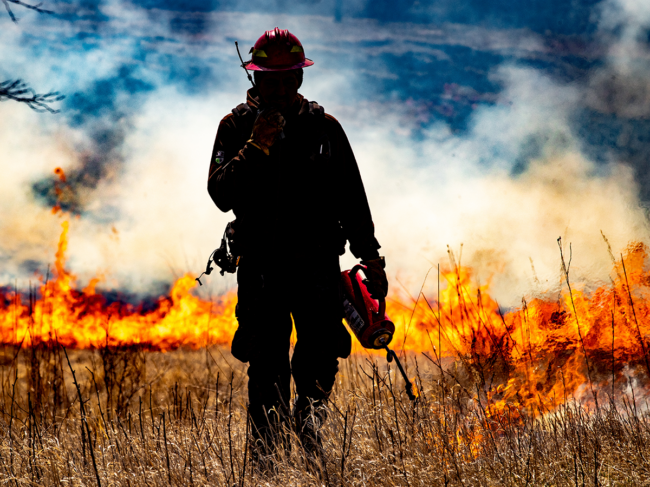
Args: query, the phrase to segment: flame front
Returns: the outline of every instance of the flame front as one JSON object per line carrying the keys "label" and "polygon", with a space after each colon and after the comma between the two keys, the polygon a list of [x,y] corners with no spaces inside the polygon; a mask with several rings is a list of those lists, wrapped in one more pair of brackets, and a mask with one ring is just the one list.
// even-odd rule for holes
{"label": "flame front", "polygon": [[[534,414],[553,409],[570,397],[591,401],[597,400],[598,393],[621,391],[633,384],[646,392],[650,377],[649,351],[650,313],[648,306],[650,271],[646,271],[647,249],[643,244],[633,244],[614,266],[611,285],[601,287],[589,294],[574,289],[570,294],[566,288],[558,300],[533,299],[518,309],[503,313],[495,300],[489,296],[489,285],[473,285],[471,269],[459,267],[441,272],[442,287],[438,301],[434,301],[423,295],[413,304],[402,298],[389,300],[387,312],[398,328],[391,347],[424,354],[442,367],[453,362],[461,365],[470,383],[481,387],[477,398],[486,400],[487,413],[494,416],[511,407],[530,410]],[[160,297],[151,312],[123,302],[110,302],[94,289],[101,278],[93,278],[83,291],[75,289],[75,277],[65,266],[68,226],[65,221],[56,254],[54,278],[41,277],[40,293],[31,293],[29,298],[10,290],[0,294],[0,341],[5,344],[29,346],[58,343],[67,347],[92,348],[107,346],[139,346],[165,351],[183,347],[198,348],[208,345],[229,345],[237,325],[235,314],[236,294],[228,293],[215,302],[200,299],[190,292],[197,285],[192,275],[185,275],[175,282],[168,296]],[[445,373],[456,379],[452,370]],[[357,342],[355,352],[362,352]]]}
{"label": "flame front", "polygon": [[63,229],[56,254],[55,269],[55,279],[41,278],[40,297],[25,303],[19,293],[5,293],[0,304],[4,303],[4,307],[0,308],[0,340],[5,344],[21,344],[31,346],[43,343],[58,343],[66,347],[85,348],[96,348],[104,346],[141,346],[163,351],[175,349],[182,346],[197,348],[208,345],[229,343],[236,328],[235,312],[236,297],[231,293],[224,296],[217,302],[201,300],[189,292],[197,284],[190,274],[180,277],[174,284],[169,296],[159,298],[155,310],[144,312],[132,305],[120,302],[108,303],[102,295],[95,292],[95,286],[101,280],[95,277],[83,291],[74,290],[75,276],[65,268],[65,254],[67,247],[68,222],[62,222]]}
{"label": "flame front", "polygon": [[557,301],[544,299],[522,300],[522,307],[504,314],[488,292],[488,286],[479,287],[472,283],[470,269],[460,267],[440,274],[444,286],[439,301],[431,301],[422,295],[414,306],[395,301],[389,303],[387,313],[396,319],[397,331],[393,344],[397,343],[410,351],[427,353],[436,363],[445,364],[444,357],[461,363],[465,371],[475,376],[470,382],[481,385],[489,414],[499,414],[507,407],[527,408],[533,415],[552,410],[572,397],[592,404],[609,394],[628,390],[632,387],[645,394],[650,393],[650,366],[648,337],[650,333],[650,271],[644,270],[648,255],[645,244],[635,243],[628,246],[626,253],[614,264],[611,285],[603,286],[588,294],[574,288],[569,292],[565,282],[563,291]]}

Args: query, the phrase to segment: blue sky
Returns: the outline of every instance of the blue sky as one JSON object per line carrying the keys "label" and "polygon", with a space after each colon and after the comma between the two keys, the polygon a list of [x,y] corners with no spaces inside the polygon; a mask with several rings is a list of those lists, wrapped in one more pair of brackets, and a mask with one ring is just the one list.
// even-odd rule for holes
{"label": "blue sky", "polygon": [[[60,164],[69,176],[62,203],[75,220],[71,232],[71,264],[83,279],[101,270],[107,277],[104,286],[147,289],[185,270],[199,270],[228,215],[220,215],[204,192],[209,152],[219,119],[244,98],[248,83],[238,63],[233,41],[239,40],[244,56],[264,29],[288,28],[300,38],[315,66],[305,71],[304,95],[319,102],[343,123],[358,156],[381,240],[395,276],[406,282],[419,280],[422,269],[446,256],[446,244],[458,249],[463,242],[469,263],[491,269],[499,263],[512,278],[506,286],[524,294],[533,284],[528,259],[540,261],[536,268],[549,280],[556,271],[554,241],[562,232],[583,245],[584,275],[604,278],[599,230],[605,228],[620,248],[631,239],[646,239],[642,204],[650,199],[650,85],[650,8],[639,0],[563,1],[362,1],[154,1],[127,2],[115,1],[49,1],[50,16],[15,7],[18,24],[0,16],[0,79],[23,78],[40,93],[55,89],[67,95],[57,115],[29,113],[29,108],[8,102],[0,104],[0,160],[9,170],[3,184],[0,257],[3,280],[24,279],[48,261],[60,222],[46,212],[55,200],[53,168]],[[403,239],[394,238],[396,225],[402,228]],[[218,290],[233,284],[223,280]]]}

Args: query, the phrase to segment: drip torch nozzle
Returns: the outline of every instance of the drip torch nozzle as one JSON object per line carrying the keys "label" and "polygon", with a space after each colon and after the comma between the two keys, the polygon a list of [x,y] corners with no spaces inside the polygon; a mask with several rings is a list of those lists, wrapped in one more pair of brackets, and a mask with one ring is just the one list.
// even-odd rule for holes
{"label": "drip torch nozzle", "polygon": [[384,349],[386,350],[387,354],[386,360],[390,363],[394,359],[398,368],[406,383],[405,388],[406,392],[408,396],[411,401],[415,401],[416,397],[413,391],[413,386],[411,382],[408,378],[399,360],[397,354],[393,350],[389,349],[387,345],[384,345]]}

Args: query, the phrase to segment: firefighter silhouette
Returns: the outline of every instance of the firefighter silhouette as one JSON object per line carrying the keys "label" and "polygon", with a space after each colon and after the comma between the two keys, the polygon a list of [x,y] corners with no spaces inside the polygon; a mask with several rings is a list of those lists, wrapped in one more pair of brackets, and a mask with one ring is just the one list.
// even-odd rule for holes
{"label": "firefighter silhouette", "polygon": [[[315,64],[306,57],[300,41],[288,31],[276,28],[265,32],[251,49],[252,59],[243,66],[254,72],[255,82],[246,99],[221,120],[212,153],[207,190],[217,207],[224,212],[233,211],[236,217],[233,227],[239,261],[237,272],[238,292],[237,316],[238,328],[232,343],[232,354],[239,360],[250,364],[248,371],[249,417],[252,423],[254,458],[272,460],[274,450],[283,440],[283,425],[296,427],[303,446],[310,451],[319,451],[319,427],[326,418],[327,404],[338,370],[338,359],[349,357],[352,339],[343,324],[339,258],[345,251],[346,242],[350,242],[350,251],[367,266],[368,288],[375,298],[385,298],[388,285],[362,180],[351,147],[340,124],[317,103],[308,101],[297,92],[303,81],[303,68]],[[295,324],[297,336],[294,352],[290,362],[290,335]],[[290,404],[290,376],[295,380],[297,398]]]}

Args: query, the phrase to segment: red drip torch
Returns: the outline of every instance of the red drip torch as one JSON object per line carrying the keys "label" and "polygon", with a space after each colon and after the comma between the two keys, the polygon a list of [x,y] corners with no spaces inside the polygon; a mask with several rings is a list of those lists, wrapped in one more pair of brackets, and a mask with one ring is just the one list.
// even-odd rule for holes
{"label": "red drip torch", "polygon": [[361,269],[365,273],[366,267],[362,265],[357,265],[350,269],[341,273],[341,283],[343,291],[343,303],[346,321],[364,348],[371,349],[385,349],[387,353],[387,361],[390,362],[394,359],[406,383],[406,393],[413,402],[416,398],[413,392],[413,387],[404,370],[395,352],[388,347],[395,331],[395,326],[386,314],[386,303],[384,298],[378,301],[373,299],[367,289],[365,282],[358,273]]}

